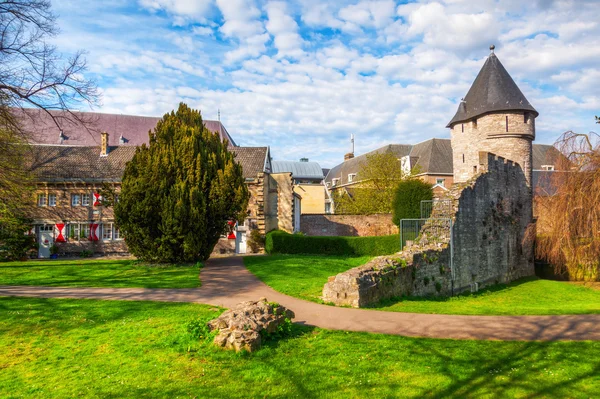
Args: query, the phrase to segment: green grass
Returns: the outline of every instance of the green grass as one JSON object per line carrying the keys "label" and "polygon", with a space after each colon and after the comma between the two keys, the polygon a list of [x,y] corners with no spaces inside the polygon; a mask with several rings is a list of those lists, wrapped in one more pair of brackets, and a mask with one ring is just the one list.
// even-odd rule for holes
{"label": "green grass", "polygon": [[[415,313],[481,315],[547,315],[600,313],[600,291],[563,282],[527,278],[505,285],[500,285],[472,294],[440,299],[432,298],[399,298],[385,301],[372,307],[380,310]],[[320,256],[279,255],[277,256],[253,257],[243,258],[247,268],[269,286],[285,294],[310,301],[318,301],[328,277],[365,263],[369,258],[351,258]]]}
{"label": "green grass", "polygon": [[257,257],[245,257],[244,262],[247,268],[261,280],[276,290],[289,295],[315,302],[322,302],[320,298],[323,286],[329,277],[366,263],[371,257],[320,256],[314,255],[273,255]]}
{"label": "green grass", "polygon": [[209,342],[191,340],[184,327],[191,319],[216,317],[220,310],[203,305],[170,303],[45,299],[0,298],[0,397],[7,398],[143,398],[289,398],[440,397],[490,398],[505,397],[555,397],[588,398],[600,396],[600,342],[546,342],[462,341],[408,338],[364,333],[333,332],[296,325],[294,337],[269,344],[253,354],[236,354],[213,347]]}
{"label": "green grass", "polygon": [[112,287],[117,288],[132,287],[155,288],[194,288],[200,286],[198,266],[186,265],[179,266],[173,265],[164,266],[144,265],[132,260],[98,260],[81,259],[77,260],[63,260],[41,261],[15,262],[0,263],[0,285],[66,286],[73,287]]}

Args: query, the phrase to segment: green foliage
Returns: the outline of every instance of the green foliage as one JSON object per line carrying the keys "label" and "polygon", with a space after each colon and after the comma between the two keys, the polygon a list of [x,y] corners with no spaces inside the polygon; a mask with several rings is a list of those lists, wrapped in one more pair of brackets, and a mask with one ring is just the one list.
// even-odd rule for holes
{"label": "green foliage", "polygon": [[186,332],[190,335],[192,339],[199,340],[209,340],[213,339],[217,331],[211,332],[208,326],[208,322],[213,318],[209,317],[203,317],[201,318],[188,321],[185,326]]}
{"label": "green foliage", "polygon": [[36,248],[35,236],[26,234],[31,226],[24,221],[21,223],[14,223],[20,219],[16,218],[10,223],[10,227],[3,228],[0,223],[0,261],[21,260],[19,259],[27,258],[29,253]]}
{"label": "green foliage", "polygon": [[276,331],[269,333],[266,329],[260,330],[261,340],[264,343],[274,341],[291,337],[294,333],[293,324],[289,318],[285,318],[283,322],[277,326]]}
{"label": "green foliage", "polygon": [[88,250],[82,250],[80,253],[80,257],[83,258],[90,258],[92,255],[92,251]]}
{"label": "green foliage", "polygon": [[227,150],[227,143],[223,143],[218,135],[207,130],[204,126],[200,112],[181,104],[178,110],[165,115],[150,134],[150,145],[138,147],[132,161],[128,163],[125,169],[119,201],[114,205],[116,221],[125,237],[130,252],[143,261],[167,263],[190,262],[207,259],[225,228],[228,220],[243,221],[249,196],[240,165],[234,160],[234,154]]}
{"label": "green foliage", "polygon": [[250,232],[249,237],[247,241],[248,245],[254,254],[260,252],[260,249],[264,247],[265,245],[265,236],[261,234],[259,230],[255,229]]}
{"label": "green foliage", "polygon": [[391,152],[367,154],[365,161],[361,163],[356,178],[357,183],[347,188],[338,189],[334,190],[335,214],[364,214],[391,213],[394,190],[398,183],[408,176],[403,172],[400,162],[395,154]]}
{"label": "green foliage", "polygon": [[432,200],[433,196],[432,186],[430,184],[416,178],[414,179],[408,179],[398,184],[395,191],[393,203],[393,222],[397,225],[399,225],[402,219],[420,218],[420,204],[422,200]]}
{"label": "green foliage", "polygon": [[373,256],[386,255],[395,253],[400,250],[399,241],[399,236],[395,235],[372,237],[338,237],[316,236],[293,235],[282,231],[274,231],[267,234],[265,248],[266,252],[270,254],[318,254],[325,255],[358,256],[368,255]]}

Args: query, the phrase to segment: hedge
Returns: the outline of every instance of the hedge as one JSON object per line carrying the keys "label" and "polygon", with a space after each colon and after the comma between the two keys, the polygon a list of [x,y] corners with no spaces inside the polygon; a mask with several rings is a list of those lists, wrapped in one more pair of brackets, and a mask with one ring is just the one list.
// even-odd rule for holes
{"label": "hedge", "polygon": [[266,235],[265,249],[268,254],[314,254],[329,255],[352,256],[375,256],[392,254],[400,251],[400,242],[399,235],[395,235],[371,237],[346,237],[314,236],[307,236],[299,234],[291,234],[281,231],[272,231]]}

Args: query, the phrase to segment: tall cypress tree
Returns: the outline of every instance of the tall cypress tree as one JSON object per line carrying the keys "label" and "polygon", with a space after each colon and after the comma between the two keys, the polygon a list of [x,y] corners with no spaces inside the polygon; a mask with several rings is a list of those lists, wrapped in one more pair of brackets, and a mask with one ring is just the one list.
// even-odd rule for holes
{"label": "tall cypress tree", "polygon": [[191,262],[208,258],[229,220],[243,220],[247,206],[249,195],[243,176],[241,167],[234,159],[234,154],[228,151],[226,142],[222,142],[218,134],[214,134],[204,127],[200,112],[181,103],[177,111],[164,115],[150,135],[149,146],[143,145],[137,149],[135,155],[125,168],[119,200],[115,205],[115,219],[124,236],[130,252],[140,259],[155,262]]}

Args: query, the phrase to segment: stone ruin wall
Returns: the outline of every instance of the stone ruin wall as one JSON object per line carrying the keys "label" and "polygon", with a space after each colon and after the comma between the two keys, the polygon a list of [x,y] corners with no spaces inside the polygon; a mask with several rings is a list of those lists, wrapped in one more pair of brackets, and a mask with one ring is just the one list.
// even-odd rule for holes
{"label": "stone ruin wall", "polygon": [[454,274],[450,269],[449,231],[444,234],[435,233],[434,222],[425,225],[419,239],[395,255],[376,258],[367,264],[330,278],[323,290],[323,300],[334,304],[361,307],[376,303],[383,299],[405,296],[449,296],[499,283],[506,283],[522,277],[534,275],[533,256],[533,241],[536,229],[532,223],[532,206],[529,186],[519,165],[487,152],[480,152],[478,165],[480,173],[465,183],[454,185],[445,197],[453,203],[451,211],[434,209],[433,218],[449,217],[453,218],[453,256]]}
{"label": "stone ruin wall", "polygon": [[301,232],[310,236],[379,236],[399,234],[398,226],[393,223],[391,214],[354,215],[336,214],[303,214],[301,217]]}

